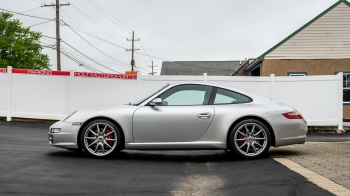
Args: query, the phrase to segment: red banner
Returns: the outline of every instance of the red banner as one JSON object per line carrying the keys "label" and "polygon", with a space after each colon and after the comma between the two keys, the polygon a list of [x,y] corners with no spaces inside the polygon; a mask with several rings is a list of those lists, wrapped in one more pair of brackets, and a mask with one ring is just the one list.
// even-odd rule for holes
{"label": "red banner", "polygon": [[28,74],[41,75],[52,75],[69,76],[70,74],[70,72],[68,71],[60,71],[44,70],[36,70],[20,69],[12,69],[12,73]]}
{"label": "red banner", "polygon": [[[137,79],[137,75],[116,74],[104,73],[83,72],[82,72],[74,72],[74,76],[83,77],[103,78],[107,78],[124,79]],[[20,74],[24,74],[43,75],[49,75],[66,76],[70,76],[70,72],[68,71],[61,71],[43,70],[39,70],[19,69],[12,69],[12,73]],[[7,68],[0,68],[0,73],[7,73]]]}
{"label": "red banner", "polygon": [[103,78],[109,78],[126,79],[137,79],[137,75],[133,75],[119,74],[100,73],[84,72],[75,72],[74,75],[80,77],[86,77]]}

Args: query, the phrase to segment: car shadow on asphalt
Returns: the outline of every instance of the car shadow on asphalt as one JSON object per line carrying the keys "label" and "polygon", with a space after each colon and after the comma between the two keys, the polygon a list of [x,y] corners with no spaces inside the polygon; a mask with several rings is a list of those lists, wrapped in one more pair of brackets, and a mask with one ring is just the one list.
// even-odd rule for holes
{"label": "car shadow on asphalt", "polygon": [[[184,162],[188,161],[195,162],[217,162],[240,161],[249,161],[246,159],[242,158],[231,151],[226,152],[222,150],[202,150],[204,151],[197,150],[175,151],[151,151],[129,150],[124,150],[110,157],[102,158],[105,160],[129,160],[141,161],[174,162]],[[47,153],[48,156],[58,158],[62,158],[66,159],[67,157],[71,158],[82,159],[100,159],[93,157],[89,156],[81,152],[75,152],[67,150],[62,149],[61,151],[56,151]],[[269,158],[269,155],[265,155],[259,158],[260,159]]]}

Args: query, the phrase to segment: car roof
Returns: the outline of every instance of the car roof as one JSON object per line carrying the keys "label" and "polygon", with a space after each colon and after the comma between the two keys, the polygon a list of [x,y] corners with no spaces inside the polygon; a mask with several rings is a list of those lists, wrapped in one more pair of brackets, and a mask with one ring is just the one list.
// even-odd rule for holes
{"label": "car roof", "polygon": [[253,94],[246,91],[234,88],[227,86],[214,83],[202,81],[184,81],[186,82],[181,82],[169,83],[171,87],[172,86],[176,86],[186,84],[195,84],[206,85],[216,87],[223,88],[225,89],[234,91],[240,93],[250,96],[258,96],[255,94]]}

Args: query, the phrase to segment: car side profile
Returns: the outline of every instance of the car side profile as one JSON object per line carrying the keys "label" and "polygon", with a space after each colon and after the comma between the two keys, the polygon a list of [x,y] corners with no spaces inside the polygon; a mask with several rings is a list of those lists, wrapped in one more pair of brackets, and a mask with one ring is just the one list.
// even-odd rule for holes
{"label": "car side profile", "polygon": [[76,111],[61,121],[57,122],[50,127],[49,134],[49,143],[53,146],[74,150],[80,150],[94,157],[107,157],[124,149],[147,150],[182,150],[215,149],[230,150],[245,158],[258,158],[267,152],[271,146],[279,146],[305,143],[307,124],[301,115],[294,109],[280,102],[264,98],[257,95],[232,88],[209,83],[193,82],[181,82],[183,83],[168,84],[147,96],[131,104],[99,108],[84,109]]}

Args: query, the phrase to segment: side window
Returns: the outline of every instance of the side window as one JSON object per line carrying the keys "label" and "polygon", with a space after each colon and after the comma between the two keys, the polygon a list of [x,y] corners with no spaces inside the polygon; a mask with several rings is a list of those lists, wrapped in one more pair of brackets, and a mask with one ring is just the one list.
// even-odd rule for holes
{"label": "side window", "polygon": [[218,88],[217,91],[216,96],[215,94],[214,104],[229,104],[242,103],[246,103],[251,101],[251,99],[250,98],[238,93],[231,91],[223,89]]}
{"label": "side window", "polygon": [[307,76],[307,72],[288,72],[288,76]]}
{"label": "side window", "polygon": [[[343,72],[343,104],[346,103],[344,104],[349,104],[350,102],[350,72]],[[335,72],[335,74],[338,74],[338,72]]]}
{"label": "side window", "polygon": [[181,85],[170,89],[159,96],[163,100],[162,105],[174,106],[187,105],[207,105],[209,101],[210,97],[213,87],[201,85]]}

